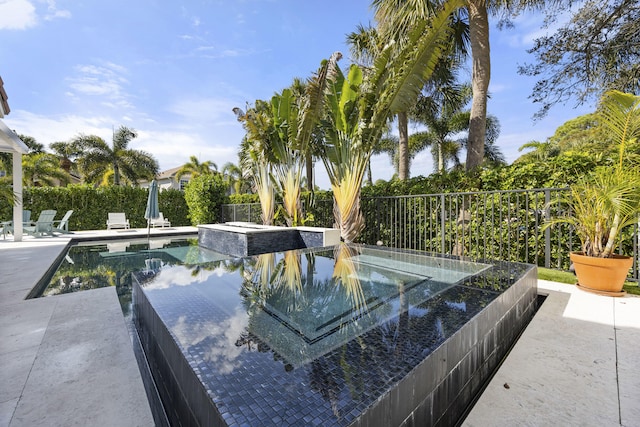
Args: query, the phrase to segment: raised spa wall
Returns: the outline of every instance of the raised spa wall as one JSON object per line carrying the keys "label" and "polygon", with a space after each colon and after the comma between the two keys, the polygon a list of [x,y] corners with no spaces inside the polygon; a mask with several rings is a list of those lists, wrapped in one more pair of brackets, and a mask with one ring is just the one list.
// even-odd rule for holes
{"label": "raised spa wall", "polygon": [[443,426],[458,425],[471,404],[476,398],[526,326],[533,317],[537,309],[537,268],[533,265],[529,270],[472,319],[449,338],[416,367],[356,420],[350,426]]}
{"label": "raised spa wall", "polygon": [[313,227],[291,227],[269,226],[243,222],[230,222],[222,224],[198,225],[198,245],[202,247],[229,255],[242,257],[267,253],[307,248],[333,246],[340,243],[340,231],[336,229]]}
{"label": "raised spa wall", "polygon": [[[488,380],[537,309],[537,270],[533,265],[519,270],[524,272],[493,300],[472,319],[458,330],[421,362],[408,374],[361,413],[348,425],[353,426],[443,426],[456,425],[482,388],[484,383]],[[215,406],[209,396],[210,391],[205,388],[192,368],[192,361],[185,358],[178,346],[146,297],[139,283],[134,283],[134,304],[139,331],[153,371],[160,376],[161,392],[166,397],[165,404],[170,419],[178,420],[184,425],[226,426],[224,410]],[[497,263],[501,271],[509,271],[509,263]],[[476,279],[472,278],[461,285],[473,286]]]}

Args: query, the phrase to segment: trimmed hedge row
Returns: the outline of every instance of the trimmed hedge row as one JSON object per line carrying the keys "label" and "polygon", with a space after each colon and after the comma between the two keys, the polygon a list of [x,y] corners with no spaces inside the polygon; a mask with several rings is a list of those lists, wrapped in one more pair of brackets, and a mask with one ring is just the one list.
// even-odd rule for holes
{"label": "trimmed hedge row", "polygon": [[[94,188],[86,185],[71,185],[66,187],[27,187],[23,192],[23,208],[32,211],[32,220],[36,219],[41,211],[47,209],[57,209],[56,219],[60,219],[67,210],[75,210],[69,221],[69,230],[82,230],[105,229],[108,212],[125,212],[132,228],[142,228],[147,226],[147,222],[144,216],[148,195],[148,189],[124,186],[114,186]],[[178,226],[191,225],[188,217],[189,211],[182,192],[170,189],[159,191],[159,207],[164,216],[171,221],[172,226]],[[12,219],[12,206],[5,203],[0,208],[0,216],[2,220]]]}

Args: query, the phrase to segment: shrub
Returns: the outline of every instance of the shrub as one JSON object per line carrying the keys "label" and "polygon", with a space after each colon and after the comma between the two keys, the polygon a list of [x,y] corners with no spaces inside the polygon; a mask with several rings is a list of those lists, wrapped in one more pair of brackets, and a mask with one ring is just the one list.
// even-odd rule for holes
{"label": "shrub", "polygon": [[189,217],[192,225],[212,223],[220,222],[220,208],[222,204],[228,203],[229,198],[226,194],[228,187],[221,176],[217,174],[198,175],[190,181],[185,190],[185,200],[189,209]]}
{"label": "shrub", "polygon": [[[23,208],[32,211],[32,218],[36,219],[41,211],[47,209],[53,209],[57,211],[56,218],[60,219],[67,210],[75,210],[69,221],[69,230],[78,230],[105,229],[108,212],[125,212],[133,228],[141,228],[146,227],[146,220],[144,216],[148,195],[148,189],[124,186],[112,186],[95,188],[88,185],[70,185],[66,187],[26,187],[23,192]],[[159,192],[159,206],[164,215],[171,220],[172,225],[189,225],[188,210],[183,193],[177,190],[164,190]],[[4,203],[0,208],[0,216],[3,220],[12,218],[12,206]]]}

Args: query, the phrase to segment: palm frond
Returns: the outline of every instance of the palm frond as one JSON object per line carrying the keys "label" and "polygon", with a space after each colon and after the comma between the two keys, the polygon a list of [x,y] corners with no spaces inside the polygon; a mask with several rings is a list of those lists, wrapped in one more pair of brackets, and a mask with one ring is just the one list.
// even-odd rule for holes
{"label": "palm frond", "polygon": [[436,14],[430,21],[430,27],[427,27],[427,21],[424,21],[410,32],[408,45],[400,52],[397,62],[401,66],[393,71],[393,82],[387,90],[386,95],[389,109],[393,113],[401,111],[408,111],[411,105],[417,97],[428,78],[432,75],[441,56],[446,47],[446,43],[453,31],[450,25],[450,17],[458,9],[464,5],[464,0],[449,0],[444,4],[443,9]]}

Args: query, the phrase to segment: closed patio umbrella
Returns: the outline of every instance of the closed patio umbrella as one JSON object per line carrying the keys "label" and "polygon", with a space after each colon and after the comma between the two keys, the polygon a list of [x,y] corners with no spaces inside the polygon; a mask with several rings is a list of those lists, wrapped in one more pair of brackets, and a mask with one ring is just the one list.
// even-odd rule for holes
{"label": "closed patio umbrella", "polygon": [[157,219],[159,216],[158,191],[157,181],[152,180],[149,187],[148,199],[144,217],[148,222],[148,238],[150,233],[150,229],[151,219]]}

